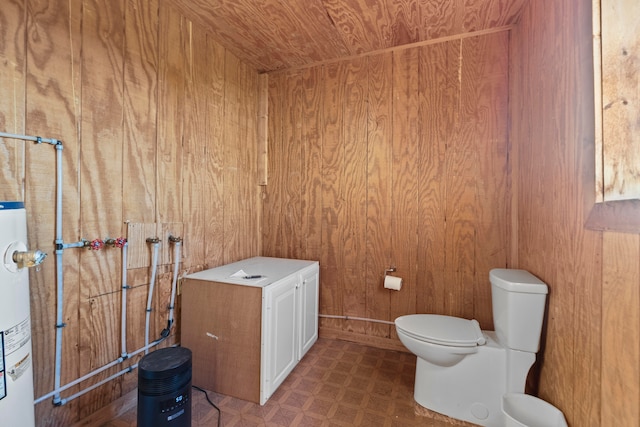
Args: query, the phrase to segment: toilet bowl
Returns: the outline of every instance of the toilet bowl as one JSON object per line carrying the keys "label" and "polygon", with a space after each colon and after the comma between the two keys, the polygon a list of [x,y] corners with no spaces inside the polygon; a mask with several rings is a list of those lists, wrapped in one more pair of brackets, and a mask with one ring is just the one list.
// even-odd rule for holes
{"label": "toilet bowl", "polygon": [[545,401],[530,395],[518,393],[508,393],[503,396],[504,427],[568,427],[567,423],[562,411]]}
{"label": "toilet bowl", "polygon": [[453,418],[487,426],[503,426],[505,418],[502,408],[502,397],[509,392],[523,393],[528,371],[534,362],[538,349],[547,291],[547,285],[525,270],[493,269],[490,274],[495,331],[482,331],[478,321],[435,314],[412,314],[400,317],[395,320],[398,337],[405,347],[417,356],[414,396],[415,401],[422,406]]}
{"label": "toilet bowl", "polygon": [[467,355],[477,352],[478,345],[484,345],[486,340],[476,320],[469,320],[441,315],[417,314],[404,316],[396,319],[396,329],[400,340],[406,348],[418,356],[440,366],[449,367],[458,363]]}

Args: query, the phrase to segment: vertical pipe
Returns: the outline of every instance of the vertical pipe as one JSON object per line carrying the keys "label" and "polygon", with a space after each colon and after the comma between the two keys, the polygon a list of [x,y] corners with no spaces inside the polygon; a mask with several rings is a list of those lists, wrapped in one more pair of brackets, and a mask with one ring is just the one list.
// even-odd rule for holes
{"label": "vertical pipe", "polygon": [[177,279],[179,270],[179,266],[181,253],[181,241],[174,241],[174,272],[173,276],[171,297],[169,311],[168,329],[170,332],[173,322],[174,308],[175,300],[177,285]]}
{"label": "vertical pipe", "polygon": [[158,259],[158,251],[160,244],[158,241],[153,244],[153,250],[152,273],[149,288],[146,311],[145,328],[145,354],[148,354],[149,342],[150,315],[152,310],[152,305],[153,293],[155,284],[157,267]]}
{"label": "vertical pipe", "polygon": [[[61,383],[62,347],[62,328],[65,326],[63,322],[63,302],[64,298],[63,285],[63,257],[62,214],[62,152],[63,146],[59,142],[55,145],[56,153],[56,170],[57,174],[56,185],[56,231],[55,243],[56,245],[56,278],[57,298],[56,302],[57,312],[56,320],[55,355],[54,380],[54,390],[59,390]],[[53,403],[57,405],[61,404],[60,393],[54,394]]]}
{"label": "vertical pipe", "polygon": [[122,247],[122,277],[121,281],[122,285],[121,322],[121,358],[127,358],[127,352],[126,348],[127,342],[127,335],[126,326],[127,316],[127,291],[128,287],[127,282],[127,254],[128,242],[126,241]]}

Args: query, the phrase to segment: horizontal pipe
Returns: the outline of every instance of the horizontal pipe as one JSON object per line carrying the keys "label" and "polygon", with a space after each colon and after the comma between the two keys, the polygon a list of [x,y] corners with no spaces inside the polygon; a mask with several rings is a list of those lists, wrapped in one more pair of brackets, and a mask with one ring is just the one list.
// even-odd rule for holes
{"label": "horizontal pipe", "polygon": [[125,360],[122,358],[113,361],[69,383],[59,387],[52,391],[38,398],[34,402],[34,404],[38,404],[52,396],[57,395],[62,392],[106,370],[107,369],[120,363]]}
{"label": "horizontal pipe", "polygon": [[35,142],[40,143],[42,142],[54,145],[60,144],[59,140],[47,138],[43,138],[36,136],[32,136],[0,132],[0,137],[5,138],[16,139]]}
{"label": "horizontal pipe", "polygon": [[132,357],[157,345],[165,339],[161,338],[129,354],[125,357],[121,357],[71,382],[59,387],[52,391],[38,398],[33,403],[37,404],[55,395],[58,395],[62,392],[80,383],[85,381],[94,376]]}
{"label": "horizontal pipe", "polygon": [[112,375],[102,380],[97,383],[82,390],[60,401],[60,405],[64,405],[69,402],[87,393],[120,376],[127,373],[131,372],[138,367],[138,363],[135,364]]}
{"label": "horizontal pipe", "polygon": [[395,325],[395,323],[390,321],[375,319],[358,317],[342,315],[332,315],[320,314],[319,317],[324,318],[338,319],[349,320],[361,321],[379,323],[393,325]]}
{"label": "horizontal pipe", "polygon": [[62,248],[62,249],[77,248],[82,248],[86,246],[86,241],[83,240],[81,241],[70,243],[60,243]]}

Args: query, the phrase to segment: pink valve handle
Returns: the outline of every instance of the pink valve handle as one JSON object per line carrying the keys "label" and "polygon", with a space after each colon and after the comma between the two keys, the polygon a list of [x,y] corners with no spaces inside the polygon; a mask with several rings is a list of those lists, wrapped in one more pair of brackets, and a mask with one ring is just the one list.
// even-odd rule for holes
{"label": "pink valve handle", "polygon": [[95,239],[89,243],[88,248],[91,250],[95,250],[97,251],[102,249],[104,245],[104,242],[100,239]]}
{"label": "pink valve handle", "polygon": [[123,248],[127,242],[127,241],[124,237],[121,237],[117,238],[108,238],[104,243],[105,246],[111,246],[119,248]]}

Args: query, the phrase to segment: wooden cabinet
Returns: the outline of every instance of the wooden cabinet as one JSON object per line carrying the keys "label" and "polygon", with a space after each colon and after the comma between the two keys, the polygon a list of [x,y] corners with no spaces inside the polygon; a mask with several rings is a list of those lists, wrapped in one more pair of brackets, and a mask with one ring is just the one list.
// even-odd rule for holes
{"label": "wooden cabinet", "polygon": [[[186,276],[182,285],[181,345],[193,351],[193,384],[220,393],[259,403],[264,404],[318,338],[319,262],[265,257],[256,257]],[[249,279],[244,278],[257,275],[262,277]]]}

